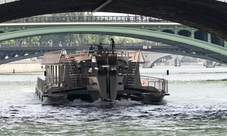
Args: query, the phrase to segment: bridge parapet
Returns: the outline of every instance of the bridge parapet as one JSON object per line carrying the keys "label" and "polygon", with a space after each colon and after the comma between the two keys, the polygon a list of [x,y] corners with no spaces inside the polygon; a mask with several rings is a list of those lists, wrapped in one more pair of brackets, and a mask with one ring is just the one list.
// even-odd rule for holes
{"label": "bridge parapet", "polygon": [[37,16],[29,17],[18,19],[8,21],[5,23],[41,23],[60,22],[150,22],[148,23],[155,22],[161,22],[166,23],[171,21],[169,21],[157,18],[152,17],[142,16],[137,15],[133,16],[129,15],[131,16],[77,16],[69,15],[69,14],[65,16],[51,16],[53,15],[47,16]]}
{"label": "bridge parapet", "polygon": [[[1,23],[0,26],[0,41],[5,40],[35,35],[36,32],[38,36],[39,35],[53,33],[64,33],[68,31],[76,33],[88,33],[88,30],[85,30],[90,28],[89,34],[101,34],[111,34],[114,32],[102,32],[104,28],[115,29],[115,30],[120,29],[127,31],[129,31],[125,29],[137,29],[137,31],[145,31],[149,29],[150,33],[157,32],[161,32],[164,34],[163,35],[167,33],[174,34],[176,37],[183,36],[184,38],[195,39],[218,45],[224,47],[225,47],[227,43],[224,40],[209,34],[201,31],[197,29],[180,24],[179,23],[165,22],[165,20],[158,20],[156,23],[155,21],[151,22],[146,22],[149,20],[141,21],[136,21],[136,18],[133,18],[132,22],[128,22],[123,18],[120,17],[119,21],[113,22],[102,20],[104,21],[95,20],[100,22],[90,22],[87,20],[89,22],[60,22],[63,21],[61,17],[59,22],[57,22],[58,20],[52,22],[52,21],[48,22],[42,21],[43,18],[37,20],[33,20],[32,19],[33,23],[19,23],[21,20],[16,20],[19,21],[18,23]],[[100,29],[98,33],[96,29],[95,32],[92,32],[93,27],[94,28]],[[84,28],[84,30],[79,30],[81,31],[77,32],[78,31],[77,27],[82,28]],[[65,30],[60,30],[61,28],[65,28]],[[13,34],[12,32],[16,33],[18,34]],[[126,37],[129,34],[125,34]],[[55,20],[54,18],[51,20]],[[34,31],[33,33],[30,31]],[[162,42],[162,40],[160,41],[158,42]]]}

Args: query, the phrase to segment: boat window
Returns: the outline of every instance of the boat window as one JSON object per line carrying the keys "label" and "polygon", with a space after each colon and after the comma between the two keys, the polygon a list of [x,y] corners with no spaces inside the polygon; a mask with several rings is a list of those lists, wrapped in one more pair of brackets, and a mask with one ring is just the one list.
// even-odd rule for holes
{"label": "boat window", "polygon": [[103,70],[98,70],[98,74],[105,75],[107,74],[106,69],[101,69]]}
{"label": "boat window", "polygon": [[111,70],[110,72],[110,76],[115,76],[117,73],[117,71],[115,70]]}
{"label": "boat window", "polygon": [[109,68],[109,65],[104,65],[101,67],[105,68]]}
{"label": "boat window", "polygon": [[109,60],[109,65],[116,65],[117,63],[117,57],[109,57],[108,60],[109,58],[108,62]]}
{"label": "boat window", "polygon": [[99,56],[96,57],[97,65],[106,65],[107,63],[106,58],[104,57],[97,57]]}
{"label": "boat window", "polygon": [[119,66],[119,71],[118,69],[119,73],[121,73],[123,72],[123,67],[121,66]]}
{"label": "boat window", "polygon": [[96,82],[92,82],[92,86],[93,85],[97,86],[97,83]]}
{"label": "boat window", "polygon": [[92,73],[92,68],[89,68],[88,73]]}
{"label": "boat window", "polygon": [[112,71],[117,70],[116,67],[112,67],[111,70]]}

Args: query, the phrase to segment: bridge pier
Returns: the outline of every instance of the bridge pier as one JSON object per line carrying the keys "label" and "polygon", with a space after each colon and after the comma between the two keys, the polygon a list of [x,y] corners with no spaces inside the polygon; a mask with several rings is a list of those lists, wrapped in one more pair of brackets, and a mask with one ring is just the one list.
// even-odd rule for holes
{"label": "bridge pier", "polygon": [[174,66],[176,67],[180,67],[181,65],[181,61],[177,56],[174,61]]}

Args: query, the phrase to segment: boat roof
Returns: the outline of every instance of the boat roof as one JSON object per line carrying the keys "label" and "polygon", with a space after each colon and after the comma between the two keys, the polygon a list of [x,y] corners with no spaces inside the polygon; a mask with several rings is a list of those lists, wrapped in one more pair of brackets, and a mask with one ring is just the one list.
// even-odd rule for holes
{"label": "boat roof", "polygon": [[[81,53],[77,54],[70,54],[66,56],[68,57],[62,58],[61,55],[61,50],[58,51],[48,52],[44,54],[43,59],[41,64],[44,65],[50,65],[55,64],[53,65],[60,64],[65,60],[66,61],[75,60],[79,61],[91,59],[91,57],[89,57],[89,54],[85,54],[81,55]],[[129,61],[133,62],[144,63],[145,61],[145,60],[143,56],[142,51],[138,50],[140,51],[122,52],[116,52],[116,54],[118,57],[118,59],[128,58]],[[113,54],[108,54],[111,55]],[[105,54],[104,56],[106,56]]]}
{"label": "boat roof", "polygon": [[58,51],[48,52],[44,54],[43,59],[41,64],[44,65],[56,64],[60,63],[61,55],[61,50]]}

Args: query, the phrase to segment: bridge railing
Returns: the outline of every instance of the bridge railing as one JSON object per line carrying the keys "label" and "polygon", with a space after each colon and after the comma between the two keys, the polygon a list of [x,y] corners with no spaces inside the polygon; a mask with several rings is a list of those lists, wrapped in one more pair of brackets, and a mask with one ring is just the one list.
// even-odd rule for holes
{"label": "bridge railing", "polygon": [[135,15],[136,16],[75,16],[68,15],[64,16],[39,16],[27,17],[19,19],[8,21],[5,23],[37,23],[46,22],[44,23],[51,22],[170,22],[165,20],[152,17],[143,16],[139,16]]}
{"label": "bridge railing", "polygon": [[[32,44],[1,44],[0,42],[0,48],[4,48],[19,47],[29,47],[27,48],[31,47],[77,47],[82,49],[86,49],[92,44],[88,43],[84,43],[78,44],[72,43],[74,44],[63,44],[60,46],[58,45],[60,44],[38,44],[40,43]],[[120,47],[135,46],[169,46],[166,44],[156,42],[146,43],[140,42],[142,43],[138,42],[140,43],[130,43],[120,44],[116,44],[116,47]],[[110,47],[110,44],[103,44],[103,47]]]}

